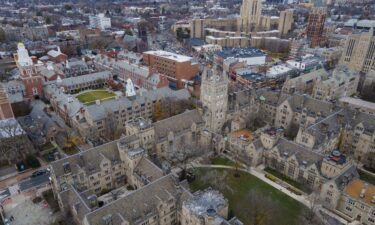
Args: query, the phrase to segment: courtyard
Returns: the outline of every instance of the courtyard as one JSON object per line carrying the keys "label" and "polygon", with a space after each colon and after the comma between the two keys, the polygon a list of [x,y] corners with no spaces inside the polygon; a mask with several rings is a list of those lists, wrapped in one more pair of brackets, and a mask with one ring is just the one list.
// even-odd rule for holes
{"label": "courtyard", "polygon": [[84,104],[88,104],[95,103],[96,100],[105,100],[114,98],[116,95],[115,93],[108,91],[104,89],[100,89],[96,90],[89,90],[77,95],[78,96],[76,96],[79,101]]}
{"label": "courtyard", "polygon": [[57,215],[45,201],[42,201],[37,203],[33,203],[30,196],[26,196],[24,194],[12,196],[12,200],[7,200],[8,203],[4,204],[5,217],[9,219],[10,215],[14,217],[14,220],[10,223],[13,225],[36,225],[34,224],[43,225],[49,225],[54,223],[58,216]]}
{"label": "courtyard", "polygon": [[[256,219],[258,223],[259,215],[263,214],[264,218],[272,216],[269,215],[279,214],[277,224],[284,225],[288,225],[299,224],[299,219],[306,207],[297,201],[254,176],[244,172],[218,168],[194,168],[195,179],[190,183],[190,187],[193,192],[211,187],[222,192],[229,202],[229,216],[236,216],[245,224],[253,224]],[[266,207],[260,206],[266,201],[268,205]],[[261,209],[265,209],[255,214],[253,212]],[[266,222],[263,224],[268,224],[271,222]],[[238,176],[234,176],[236,172]],[[254,197],[256,198],[254,202]]]}

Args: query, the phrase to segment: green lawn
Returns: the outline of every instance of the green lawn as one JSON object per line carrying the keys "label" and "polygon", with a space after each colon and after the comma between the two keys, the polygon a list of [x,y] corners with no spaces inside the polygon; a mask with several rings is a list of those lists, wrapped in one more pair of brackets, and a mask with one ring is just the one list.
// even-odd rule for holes
{"label": "green lawn", "polygon": [[100,89],[102,90],[94,90],[83,93],[77,96],[77,98],[81,103],[85,104],[94,103],[96,99],[97,100],[108,99],[113,98],[116,96],[115,94],[106,90]]}
{"label": "green lawn", "polygon": [[246,211],[246,207],[251,203],[246,197],[250,193],[254,193],[262,197],[267,198],[272,202],[279,213],[282,215],[278,224],[283,225],[289,225],[298,224],[298,220],[299,216],[306,207],[297,201],[293,199],[254,176],[241,171],[239,177],[234,177],[234,170],[225,169],[203,168],[195,168],[195,180],[190,185],[192,191],[202,190],[209,187],[219,190],[229,200],[229,211],[241,220],[245,224],[251,224],[251,219],[248,212]]}
{"label": "green lawn", "polygon": [[367,173],[359,169],[358,172],[360,176],[361,179],[368,183],[375,185],[375,177],[370,174]]}
{"label": "green lawn", "polygon": [[212,165],[221,165],[230,166],[234,166],[235,164],[234,162],[226,158],[222,157],[214,157],[216,158],[211,158],[210,161]]}
{"label": "green lawn", "polygon": [[307,193],[311,193],[311,189],[310,189],[306,186],[295,181],[281,173],[268,167],[263,170],[278,178],[293,186],[298,189],[302,191]]}

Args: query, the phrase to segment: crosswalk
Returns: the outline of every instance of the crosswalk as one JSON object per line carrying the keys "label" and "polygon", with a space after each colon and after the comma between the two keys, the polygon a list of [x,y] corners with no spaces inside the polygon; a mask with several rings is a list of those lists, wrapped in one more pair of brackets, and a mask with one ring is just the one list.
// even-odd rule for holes
{"label": "crosswalk", "polygon": [[10,195],[14,195],[18,194],[19,188],[18,184],[16,184],[14,185],[9,187],[9,189]]}

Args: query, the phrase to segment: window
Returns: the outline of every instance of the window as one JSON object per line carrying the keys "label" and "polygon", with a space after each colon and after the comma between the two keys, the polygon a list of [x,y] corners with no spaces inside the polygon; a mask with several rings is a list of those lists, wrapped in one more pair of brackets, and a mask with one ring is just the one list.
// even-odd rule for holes
{"label": "window", "polygon": [[350,212],[352,211],[352,208],[350,207],[346,207],[346,210]]}

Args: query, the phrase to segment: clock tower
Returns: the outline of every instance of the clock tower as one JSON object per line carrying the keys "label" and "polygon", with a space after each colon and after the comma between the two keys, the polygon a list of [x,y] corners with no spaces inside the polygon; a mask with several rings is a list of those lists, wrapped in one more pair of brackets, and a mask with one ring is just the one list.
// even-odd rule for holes
{"label": "clock tower", "polygon": [[213,69],[209,68],[205,69],[202,76],[201,91],[201,97],[200,97],[202,104],[204,113],[204,117],[206,122],[206,127],[209,131],[217,133],[221,133],[221,129],[226,121],[226,117],[228,108],[228,90],[229,80],[227,74],[218,70],[216,65]]}
{"label": "clock tower", "polygon": [[17,47],[18,47],[17,52],[14,57],[18,68],[20,72],[20,78],[25,86],[25,90],[24,97],[30,99],[37,97],[42,95],[43,86],[43,78],[38,73],[36,67],[33,62],[27,50],[24,45],[25,44],[19,43]]}

